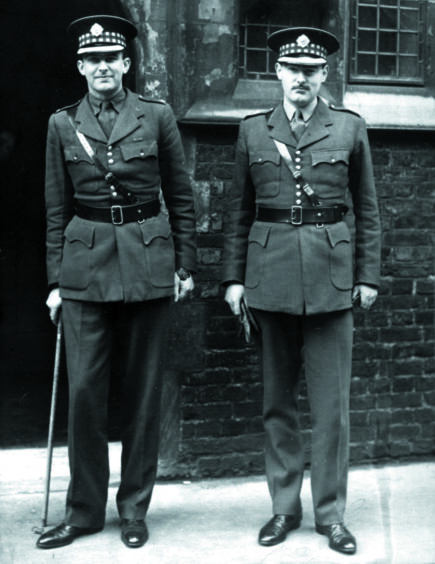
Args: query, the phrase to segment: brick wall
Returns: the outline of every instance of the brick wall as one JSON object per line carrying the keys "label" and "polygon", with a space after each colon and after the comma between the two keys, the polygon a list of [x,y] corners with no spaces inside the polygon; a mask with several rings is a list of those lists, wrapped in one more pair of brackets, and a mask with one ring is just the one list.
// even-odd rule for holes
{"label": "brick wall", "polygon": [[[387,132],[371,131],[370,135],[383,230],[382,289],[376,306],[368,313],[358,310],[355,314],[355,338],[351,400],[351,463],[435,454],[434,296],[434,261],[433,226],[435,222],[435,185],[434,134],[421,132]],[[194,180],[201,188],[203,202],[207,202],[209,221],[202,224],[199,235],[199,270],[196,299],[190,307],[205,306],[203,361],[199,370],[184,373],[182,384],[182,439],[178,469],[195,476],[241,475],[263,471],[262,387],[254,347],[246,345],[238,333],[238,325],[223,300],[223,292],[219,285],[221,271],[225,198],[231,182],[237,128],[213,128],[213,135],[201,129],[195,133]],[[303,384],[300,399],[301,418],[308,462],[310,450],[310,422],[306,390]]]}

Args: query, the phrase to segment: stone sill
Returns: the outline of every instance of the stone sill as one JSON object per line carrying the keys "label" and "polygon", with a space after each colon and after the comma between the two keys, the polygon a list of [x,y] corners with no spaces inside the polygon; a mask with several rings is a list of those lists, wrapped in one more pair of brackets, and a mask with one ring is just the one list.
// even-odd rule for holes
{"label": "stone sill", "polygon": [[[364,118],[369,129],[388,129],[431,130],[435,129],[435,100],[425,88],[390,86],[388,92],[376,86],[348,85],[343,100],[343,106],[355,111]],[[226,96],[216,96],[196,101],[180,120],[180,124],[215,125],[237,125],[242,119],[248,115],[268,110],[276,105],[281,99],[282,95],[281,84],[277,81],[261,81],[239,80],[234,93]],[[321,96],[326,99],[335,102],[327,89],[322,87]]]}
{"label": "stone sill", "polygon": [[373,89],[354,87],[348,88],[344,95],[343,102],[344,106],[359,113],[365,120],[369,129],[389,129],[430,130],[435,129],[435,99],[424,89],[413,88],[408,90],[392,86],[389,92],[380,92]]}

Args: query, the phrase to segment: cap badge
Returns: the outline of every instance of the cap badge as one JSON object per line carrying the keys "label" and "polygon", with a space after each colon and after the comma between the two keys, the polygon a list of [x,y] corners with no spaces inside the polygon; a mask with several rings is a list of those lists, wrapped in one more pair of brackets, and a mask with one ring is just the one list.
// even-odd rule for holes
{"label": "cap badge", "polygon": [[96,37],[100,36],[103,32],[103,28],[100,24],[96,23],[91,27],[90,31],[92,35]]}
{"label": "cap badge", "polygon": [[299,47],[305,48],[310,42],[310,39],[304,34],[297,38],[296,43]]}

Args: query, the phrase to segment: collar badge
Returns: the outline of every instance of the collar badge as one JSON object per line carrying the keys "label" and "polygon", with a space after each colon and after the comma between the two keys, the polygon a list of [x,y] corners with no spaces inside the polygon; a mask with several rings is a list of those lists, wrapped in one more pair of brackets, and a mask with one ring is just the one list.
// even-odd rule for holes
{"label": "collar badge", "polygon": [[101,35],[103,31],[103,27],[100,24],[96,23],[91,27],[90,31],[93,36],[97,37]]}
{"label": "collar badge", "polygon": [[296,43],[299,47],[305,48],[310,42],[310,39],[304,34],[297,38]]}

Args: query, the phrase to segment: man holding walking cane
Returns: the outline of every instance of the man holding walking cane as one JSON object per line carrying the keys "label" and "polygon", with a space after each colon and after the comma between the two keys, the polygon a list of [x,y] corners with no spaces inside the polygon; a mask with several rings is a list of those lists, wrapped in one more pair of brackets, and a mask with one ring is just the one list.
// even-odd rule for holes
{"label": "man holding walking cane", "polygon": [[[194,286],[191,274],[195,269],[195,227],[193,198],[189,178],[185,168],[182,143],[172,111],[166,103],[145,98],[123,87],[121,80],[132,64],[125,53],[126,44],[137,34],[135,26],[127,20],[110,15],[81,18],[70,25],[69,33],[78,40],[78,70],[86,79],[89,93],[79,103],[56,112],[49,120],[46,166],[47,250],[48,279],[51,291],[47,303],[52,321],[57,323],[61,311],[66,350],[69,387],[68,447],[71,477],[67,495],[65,521],[41,536],[36,543],[39,548],[48,549],[68,545],[80,536],[100,531],[104,527],[109,478],[107,432],[107,403],[112,355],[117,355],[123,365],[121,482],[117,494],[117,507],[121,522],[121,540],[130,548],[140,547],[147,541],[148,533],[145,520],[156,476],[159,432],[159,411],[162,381],[161,359],[171,297],[178,301],[190,294]],[[160,210],[160,192],[169,214]]]}

